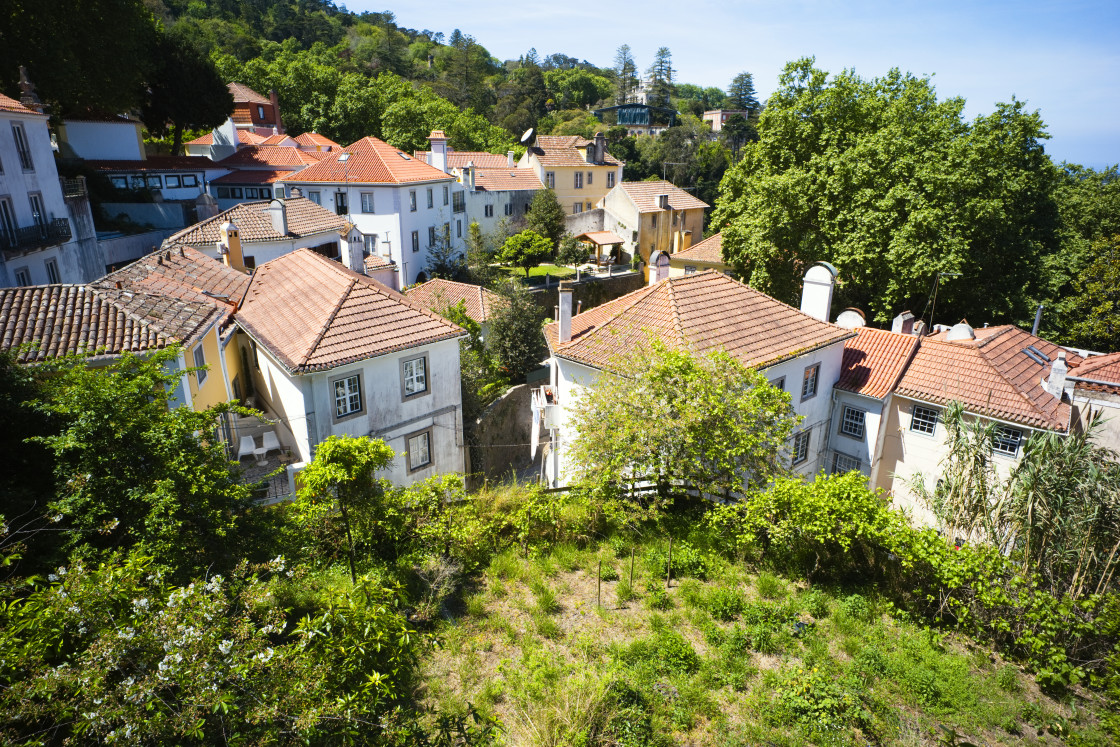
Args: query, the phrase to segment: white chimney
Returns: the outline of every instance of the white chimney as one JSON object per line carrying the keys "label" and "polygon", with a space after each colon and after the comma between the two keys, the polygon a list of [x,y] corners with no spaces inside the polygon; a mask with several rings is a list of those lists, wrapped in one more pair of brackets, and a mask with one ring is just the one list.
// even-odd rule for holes
{"label": "white chimney", "polygon": [[805,313],[824,322],[828,321],[837,271],[831,264],[824,262],[817,262],[806,272],[804,279],[802,300],[800,310]]}
{"label": "white chimney", "polygon": [[511,169],[516,168],[515,153],[512,149],[507,152],[507,167]]}
{"label": "white chimney", "polygon": [[462,170],[462,181],[466,190],[472,193],[475,189],[475,174],[473,161],[470,161]]}
{"label": "white chimney", "polygon": [[562,282],[559,287],[559,343],[568,343],[571,339],[572,301],[572,290],[570,286]]}
{"label": "white chimney", "polygon": [[1045,385],[1045,389],[1058,399],[1061,399],[1065,386],[1068,370],[1066,359],[1066,353],[1064,350],[1058,352],[1056,359],[1052,363],[1050,373]]}
{"label": "white chimney", "polygon": [[281,236],[287,236],[288,230],[286,215],[286,207],[283,201],[276,199],[272,199],[269,204],[268,211],[273,229]]}
{"label": "white chimney", "polygon": [[891,331],[895,333],[906,334],[911,334],[913,331],[915,316],[908,310],[896,316],[892,322],[892,326]]}
{"label": "white chimney", "polygon": [[439,130],[433,130],[429,137],[431,154],[429,164],[447,174],[447,138],[444,132]]}
{"label": "white chimney", "polygon": [[863,312],[855,308],[846,308],[837,317],[834,323],[838,326],[847,329],[855,329],[867,326]]}

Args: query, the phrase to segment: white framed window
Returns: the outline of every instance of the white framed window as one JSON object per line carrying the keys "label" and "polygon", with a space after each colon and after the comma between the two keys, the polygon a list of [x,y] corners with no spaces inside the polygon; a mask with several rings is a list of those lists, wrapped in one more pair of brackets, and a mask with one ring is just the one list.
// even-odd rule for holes
{"label": "white framed window", "polygon": [[458,213],[465,212],[465,192],[454,192],[452,208],[454,213]]}
{"label": "white framed window", "polygon": [[794,435],[791,453],[791,462],[794,466],[805,462],[808,458],[811,435],[811,431],[803,431]]}
{"label": "white framed window", "polygon": [[53,259],[48,259],[45,263],[46,270],[49,284],[59,284],[61,281],[57,261]]}
{"label": "white framed window", "polygon": [[29,286],[32,284],[29,269],[25,267],[14,270],[14,274],[17,287],[18,286]]}
{"label": "white framed window", "polygon": [[456,237],[461,239],[462,235],[462,220],[456,220]]}
{"label": "white framed window", "polygon": [[545,184],[547,188],[554,189],[555,187],[555,173],[551,171],[547,171],[545,174]]}
{"label": "white framed window", "polygon": [[995,453],[1010,456],[1017,456],[1023,437],[1023,431],[1019,429],[1003,426],[996,426],[993,436],[992,448]]}
{"label": "white framed window", "polygon": [[583,206],[582,202],[577,202],[573,204],[573,211],[572,209],[573,214],[580,214],[583,210]]}
{"label": "white framed window", "polygon": [[427,367],[427,355],[402,361],[401,366],[402,398],[407,399],[428,392]]}
{"label": "white framed window", "polygon": [[34,223],[43,228],[46,224],[46,216],[41,195],[38,193],[29,193],[28,197]]}
{"label": "white framed window", "polygon": [[820,363],[805,368],[804,373],[801,391],[801,400],[805,400],[811,398],[816,395],[819,375]]}
{"label": "white framed window", "polygon": [[199,369],[195,374],[197,383],[200,387],[207,377],[205,353],[202,343],[194,348],[193,353],[194,366]]}
{"label": "white framed window", "polygon": [[361,192],[361,209],[362,213],[374,213],[374,194],[371,192]]}
{"label": "white framed window", "polygon": [[165,178],[165,183],[167,188],[180,188],[182,183],[181,177],[178,175],[167,175]]}
{"label": "white framed window", "polygon": [[11,126],[22,170],[30,172],[34,171],[34,166],[30,150],[22,124],[14,121]]}
{"label": "white framed window", "polygon": [[411,234],[412,252],[419,252],[420,248],[419,233],[418,231],[412,231]]}
{"label": "white framed window", "polygon": [[444,206],[448,205],[449,201],[449,188],[445,185],[443,188],[443,204]]}
{"label": "white framed window", "polygon": [[245,197],[249,199],[256,199],[258,195],[258,191],[257,188],[246,187],[245,190]]}
{"label": "white framed window", "polygon": [[182,187],[194,187],[198,186],[198,180],[197,175],[193,174],[185,174],[187,175],[182,175],[181,179]]}
{"label": "white framed window", "polygon": [[417,198],[415,190],[410,190],[409,195],[409,206],[410,212],[415,212],[417,209]]}
{"label": "white framed window", "polygon": [[262,105],[258,105],[257,107],[258,119],[263,121],[265,117],[265,110]]}
{"label": "white framed window", "polygon": [[16,225],[14,211],[11,201],[8,197],[0,197],[0,238],[5,239],[8,244],[14,246],[16,241]]}
{"label": "white framed window", "polygon": [[428,467],[432,464],[432,452],[431,448],[432,428],[411,434],[406,437],[408,470],[411,472]]}
{"label": "white framed window", "polygon": [[593,172],[589,171],[586,175],[586,185],[591,186],[593,182]]}
{"label": "white framed window", "polygon": [[861,471],[862,467],[862,462],[858,459],[838,452],[833,455],[831,474],[841,474],[853,471]]}
{"label": "white framed window", "polygon": [[484,205],[484,217],[493,217],[494,211],[494,205]]}
{"label": "white framed window", "polygon": [[146,177],[146,181],[148,188],[153,189],[162,189],[162,180],[161,176],[157,175],[150,175]]}
{"label": "white framed window", "polygon": [[583,179],[584,175],[583,172],[574,172],[574,189],[583,189]]}
{"label": "white framed window", "polygon": [[362,406],[360,375],[356,374],[343,377],[333,382],[335,409],[335,418],[342,418],[361,412]]}
{"label": "white framed window", "polygon": [[429,247],[434,247],[437,242],[436,235],[436,230],[435,226],[429,226],[428,231],[428,241]]}
{"label": "white framed window", "polygon": [[308,199],[317,205],[321,205],[321,195],[319,191],[315,190],[316,191],[308,191]]}
{"label": "white framed window", "polygon": [[785,376],[768,381],[770,385],[780,390],[784,391],[785,381]]}
{"label": "white framed window", "polygon": [[427,208],[432,209],[434,206],[434,194],[432,188],[427,188],[426,192],[427,202]]}
{"label": "white framed window", "polygon": [[378,234],[367,234],[363,236],[363,246],[366,254],[376,254],[378,239]]}
{"label": "white framed window", "polygon": [[915,405],[912,410],[910,427],[910,431],[931,435],[935,433],[939,418],[939,411],[936,409]]}
{"label": "white framed window", "polygon": [[342,191],[336,193],[335,197],[336,207],[336,214],[342,216],[347,215],[349,211],[348,208],[348,196],[346,192],[340,192]]}
{"label": "white framed window", "polygon": [[608,172],[606,185],[608,189],[615,186],[616,173],[612,171],[613,172]]}
{"label": "white framed window", "polygon": [[512,203],[508,203],[504,205],[504,215],[509,216],[513,214],[513,207]]}
{"label": "white framed window", "polygon": [[848,406],[844,406],[840,427],[840,433],[847,436],[857,439],[862,440],[865,434],[865,411]]}

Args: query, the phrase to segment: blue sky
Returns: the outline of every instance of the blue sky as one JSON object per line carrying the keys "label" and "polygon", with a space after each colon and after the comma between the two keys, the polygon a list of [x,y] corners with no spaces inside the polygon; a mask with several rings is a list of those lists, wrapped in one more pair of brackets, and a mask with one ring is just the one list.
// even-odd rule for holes
{"label": "blue sky", "polygon": [[534,46],[542,56],[558,51],[603,66],[611,66],[617,46],[627,42],[643,71],[659,46],[669,46],[680,81],[725,88],[737,72],[753,72],[761,99],[769,95],[785,62],[813,54],[819,67],[834,73],[849,66],[864,78],[878,76],[895,66],[918,75],[932,75],[939,97],[964,96],[969,117],[992,111],[994,104],[1015,96],[1040,111],[1052,137],[1045,146],[1052,157],[1100,168],[1120,162],[1120,2],[1025,0],[1018,2],[883,2],[876,0],[840,3],[823,0],[673,0],[604,0],[594,3],[428,0],[395,7],[385,0],[349,0],[349,10],[392,10],[400,26],[450,33],[456,27],[469,34],[500,59],[516,58]]}

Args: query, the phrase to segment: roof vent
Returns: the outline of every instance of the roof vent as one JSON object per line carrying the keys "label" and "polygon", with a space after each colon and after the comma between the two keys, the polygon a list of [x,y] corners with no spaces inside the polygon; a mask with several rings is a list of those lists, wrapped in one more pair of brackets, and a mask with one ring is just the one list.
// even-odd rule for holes
{"label": "roof vent", "polygon": [[1021,351],[1024,353],[1035,362],[1041,365],[1044,365],[1052,360],[1048,356],[1031,344]]}
{"label": "roof vent", "polygon": [[975,339],[974,329],[965,321],[963,320],[949,329],[946,335],[946,341],[958,341]]}
{"label": "roof vent", "polygon": [[867,326],[865,316],[861,310],[854,308],[846,308],[837,317],[835,321],[836,325],[846,329],[854,329]]}

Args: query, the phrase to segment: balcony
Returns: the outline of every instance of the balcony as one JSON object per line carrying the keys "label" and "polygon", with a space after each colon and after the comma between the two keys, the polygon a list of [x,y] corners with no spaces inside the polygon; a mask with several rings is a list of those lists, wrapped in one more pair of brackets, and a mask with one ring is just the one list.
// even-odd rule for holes
{"label": "balcony", "polygon": [[0,231],[0,249],[12,252],[25,253],[52,246],[60,245],[71,240],[72,236],[69,221],[63,217],[44,224],[16,228],[14,235],[5,231]]}
{"label": "balcony", "polygon": [[86,177],[78,177],[76,178],[61,178],[59,179],[62,192],[65,199],[75,199],[82,198],[87,196]]}

